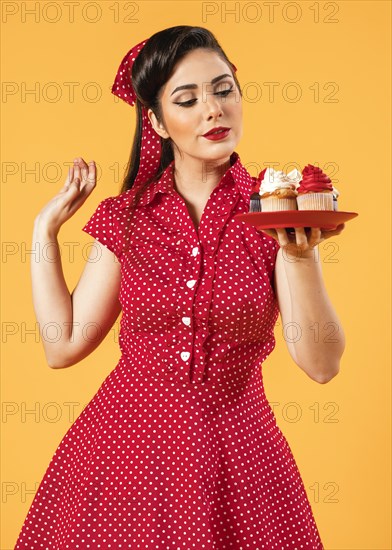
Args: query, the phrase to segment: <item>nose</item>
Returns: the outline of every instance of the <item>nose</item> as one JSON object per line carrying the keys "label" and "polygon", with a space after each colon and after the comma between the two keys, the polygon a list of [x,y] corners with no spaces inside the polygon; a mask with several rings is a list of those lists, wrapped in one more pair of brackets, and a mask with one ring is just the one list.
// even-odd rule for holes
{"label": "nose", "polygon": [[222,116],[223,112],[221,103],[219,97],[216,96],[212,93],[208,94],[207,92],[205,102],[206,100],[206,106],[207,118],[210,119],[211,117],[216,118]]}

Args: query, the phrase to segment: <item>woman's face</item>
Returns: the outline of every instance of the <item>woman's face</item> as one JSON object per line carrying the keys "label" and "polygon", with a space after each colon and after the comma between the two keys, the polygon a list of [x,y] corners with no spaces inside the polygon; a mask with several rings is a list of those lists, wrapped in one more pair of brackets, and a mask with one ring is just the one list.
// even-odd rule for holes
{"label": "woman's face", "polygon": [[[214,52],[200,48],[190,52],[178,63],[171,77],[162,88],[160,97],[163,116],[163,122],[159,124],[153,112],[149,108],[148,113],[150,120],[158,134],[164,138],[170,137],[184,156],[188,156],[202,160],[227,160],[238,144],[242,135],[242,98],[227,64]],[[216,141],[207,139],[202,135],[218,126],[230,128],[227,137]],[[192,89],[177,89],[177,87],[192,85]],[[178,153],[174,146],[175,161]],[[220,78],[211,84],[216,77]]]}

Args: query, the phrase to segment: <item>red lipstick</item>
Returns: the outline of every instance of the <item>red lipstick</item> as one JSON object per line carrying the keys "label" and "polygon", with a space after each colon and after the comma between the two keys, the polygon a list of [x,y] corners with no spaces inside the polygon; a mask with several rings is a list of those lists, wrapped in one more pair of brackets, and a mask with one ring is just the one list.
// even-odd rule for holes
{"label": "red lipstick", "polygon": [[213,140],[215,141],[224,139],[229,134],[230,130],[230,128],[224,127],[218,127],[211,129],[211,130],[202,136],[206,138],[206,139]]}

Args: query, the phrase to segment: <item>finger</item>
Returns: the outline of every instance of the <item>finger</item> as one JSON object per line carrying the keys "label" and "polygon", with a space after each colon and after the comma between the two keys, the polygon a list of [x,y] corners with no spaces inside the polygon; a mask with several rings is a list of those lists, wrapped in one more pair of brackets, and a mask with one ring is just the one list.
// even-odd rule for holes
{"label": "finger", "polygon": [[74,160],[74,178],[79,178],[80,181],[81,179],[81,172],[79,164],[79,158],[78,158]]}
{"label": "finger", "polygon": [[85,195],[85,199],[87,197],[95,187],[96,183],[96,170],[94,161],[90,161],[88,165],[87,166],[87,173],[86,177],[83,178],[80,189],[80,192]]}
{"label": "finger", "polygon": [[96,166],[94,161],[90,161],[88,164],[88,170],[87,183],[91,185],[95,185],[96,181]]}
{"label": "finger", "polygon": [[81,158],[80,161],[79,165],[81,170],[81,174],[82,182],[85,183],[86,183],[89,171],[87,163],[85,162],[83,158]]}
{"label": "finger", "polygon": [[295,227],[295,240],[298,246],[302,249],[306,249],[308,245],[307,236],[305,230],[305,228],[301,227]]}
{"label": "finger", "polygon": [[321,229],[316,227],[311,227],[310,230],[310,234],[308,238],[308,246],[312,248],[317,245],[324,240],[324,237],[322,236]]}
{"label": "finger", "polygon": [[343,223],[341,224],[339,224],[335,229],[331,230],[323,230],[322,229],[321,234],[324,240],[335,235],[337,235],[341,233],[345,227],[345,224]]}
{"label": "finger", "polygon": [[278,237],[278,241],[281,247],[282,246],[286,246],[291,243],[291,242],[288,236],[285,228],[276,228],[277,235]]}
{"label": "finger", "polygon": [[345,223],[341,223],[343,224],[339,224],[335,229],[336,232],[338,233],[342,232],[345,227]]}

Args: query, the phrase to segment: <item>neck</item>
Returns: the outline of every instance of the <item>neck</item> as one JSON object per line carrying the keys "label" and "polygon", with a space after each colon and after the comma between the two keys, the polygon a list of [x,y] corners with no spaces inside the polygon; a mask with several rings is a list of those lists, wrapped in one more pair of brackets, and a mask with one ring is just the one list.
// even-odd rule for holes
{"label": "neck", "polygon": [[178,193],[186,198],[196,197],[194,198],[204,199],[208,198],[212,191],[219,183],[225,173],[230,167],[230,155],[226,158],[215,160],[202,160],[185,155],[181,158],[175,154],[174,169],[174,186]]}

